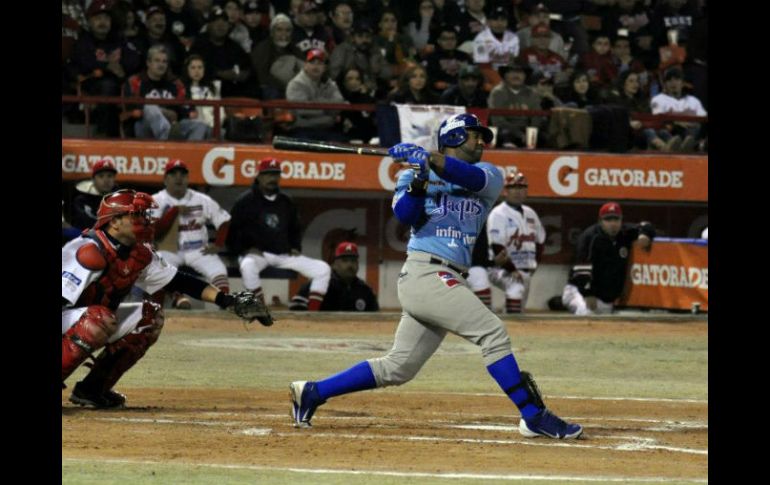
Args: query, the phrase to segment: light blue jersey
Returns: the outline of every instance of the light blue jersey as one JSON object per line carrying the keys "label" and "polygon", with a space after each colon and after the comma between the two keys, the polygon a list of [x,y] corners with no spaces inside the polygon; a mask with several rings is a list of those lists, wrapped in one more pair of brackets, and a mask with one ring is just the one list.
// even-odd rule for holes
{"label": "light blue jersey", "polygon": [[[480,162],[474,165],[486,173],[486,185],[478,192],[473,192],[460,186],[447,182],[431,171],[424,209],[425,217],[421,222],[412,227],[410,239],[406,251],[421,251],[433,254],[465,267],[470,267],[473,247],[489,212],[496,202],[504,184],[504,178],[501,171],[489,162]],[[413,170],[406,170],[398,179],[393,200],[393,205],[406,194],[407,187],[414,177]]]}

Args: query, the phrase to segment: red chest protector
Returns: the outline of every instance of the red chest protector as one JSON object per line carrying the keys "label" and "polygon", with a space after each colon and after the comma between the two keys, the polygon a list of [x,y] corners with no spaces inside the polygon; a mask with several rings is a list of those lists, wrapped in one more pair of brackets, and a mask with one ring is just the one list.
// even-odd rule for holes
{"label": "red chest protector", "polygon": [[135,244],[125,259],[120,257],[102,230],[92,230],[85,235],[95,241],[106,263],[101,276],[84,290],[75,306],[103,305],[114,311],[129,292],[143,269],[149,265],[152,259],[152,252],[146,245],[139,243]]}

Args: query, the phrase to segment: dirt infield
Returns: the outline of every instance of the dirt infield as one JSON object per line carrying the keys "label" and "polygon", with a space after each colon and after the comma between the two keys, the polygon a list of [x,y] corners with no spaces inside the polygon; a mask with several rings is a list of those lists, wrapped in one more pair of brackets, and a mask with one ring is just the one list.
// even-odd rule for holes
{"label": "dirt infield", "polygon": [[[585,438],[574,442],[523,438],[516,429],[519,417],[505,396],[489,393],[434,392],[405,387],[353,394],[330,401],[317,412],[313,429],[294,429],[289,418],[288,390],[235,388],[181,388],[126,387],[130,406],[121,410],[97,411],[77,407],[67,402],[68,390],[62,391],[62,454],[63,458],[145,460],[173,463],[206,463],[351,470],[356,469],[435,473],[520,474],[578,477],[652,477],[664,479],[705,480],[708,472],[708,416],[706,399],[640,399],[546,396],[549,406],[564,416],[585,426]],[[578,334],[584,340],[617,334],[648,337],[656,332],[685,339],[706,334],[706,324],[633,324],[570,322],[559,321],[508,325],[513,340],[520,333],[553,337]],[[396,322],[319,322],[289,319],[280,321],[282,335],[340,337],[389,335]],[[169,339],[176,332],[207,334],[232,327],[232,322],[214,318],[185,318],[184,325],[171,316],[164,332]]]}

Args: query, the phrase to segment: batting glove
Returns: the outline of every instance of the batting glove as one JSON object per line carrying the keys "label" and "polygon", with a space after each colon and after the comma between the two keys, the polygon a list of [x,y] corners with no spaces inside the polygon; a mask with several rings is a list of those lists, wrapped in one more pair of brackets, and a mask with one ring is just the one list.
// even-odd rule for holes
{"label": "batting glove", "polygon": [[428,179],[430,170],[429,165],[430,153],[423,148],[417,147],[417,149],[412,152],[408,159],[408,164],[415,174],[415,178],[421,181],[424,181]]}
{"label": "batting glove", "polygon": [[407,159],[415,150],[420,149],[420,147],[414,144],[410,143],[400,143],[395,145],[388,150],[388,153],[390,157],[397,161],[402,161]]}

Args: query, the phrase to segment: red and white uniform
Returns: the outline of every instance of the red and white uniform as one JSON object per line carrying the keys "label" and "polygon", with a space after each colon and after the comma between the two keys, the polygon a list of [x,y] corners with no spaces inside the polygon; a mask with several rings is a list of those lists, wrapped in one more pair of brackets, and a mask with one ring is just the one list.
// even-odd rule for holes
{"label": "red and white uniform", "polygon": [[500,245],[504,247],[511,261],[515,265],[516,271],[512,272],[503,268],[493,267],[488,269],[489,278],[491,283],[505,291],[508,305],[510,307],[510,300],[517,301],[520,308],[525,306],[531,277],[537,267],[537,246],[544,244],[546,235],[544,228],[538,216],[532,208],[526,205],[521,205],[521,212],[504,202],[492,209],[487,221],[487,230],[490,258],[494,259],[492,245]]}
{"label": "red and white uniform", "polygon": [[[225,210],[210,196],[188,188],[183,198],[178,199],[172,196],[165,189],[152,195],[159,208],[152,210],[152,215],[160,219],[171,209],[178,206],[184,206],[187,210],[186,214],[179,214],[178,249],[176,253],[163,250],[159,251],[162,257],[169,263],[175,266],[187,265],[204,275],[208,281],[218,287],[227,286],[227,270],[221,259],[216,254],[203,254],[202,250],[208,245],[209,237],[206,224],[211,222],[218,230],[231,219],[230,214]],[[224,237],[222,241],[217,241],[218,245],[224,245]]]}
{"label": "red and white uniform", "polygon": [[498,40],[488,26],[474,38],[473,45],[473,62],[476,64],[483,64],[490,63],[495,69],[502,65],[511,64],[519,53],[519,40],[516,34],[509,30],[505,30],[502,40]]}
{"label": "red and white uniform", "polygon": [[[62,336],[75,324],[89,306],[101,305],[115,312],[119,327],[107,342],[114,342],[135,329],[142,317],[142,303],[121,303],[134,285],[151,294],[156,292],[168,284],[176,274],[177,268],[168,264],[147,243],[134,245],[126,255],[105,235],[101,230],[91,231],[95,238],[81,236],[67,243],[62,249],[62,298],[68,302],[62,313]],[[92,255],[95,249],[105,258],[107,264],[101,269],[95,269]]]}

